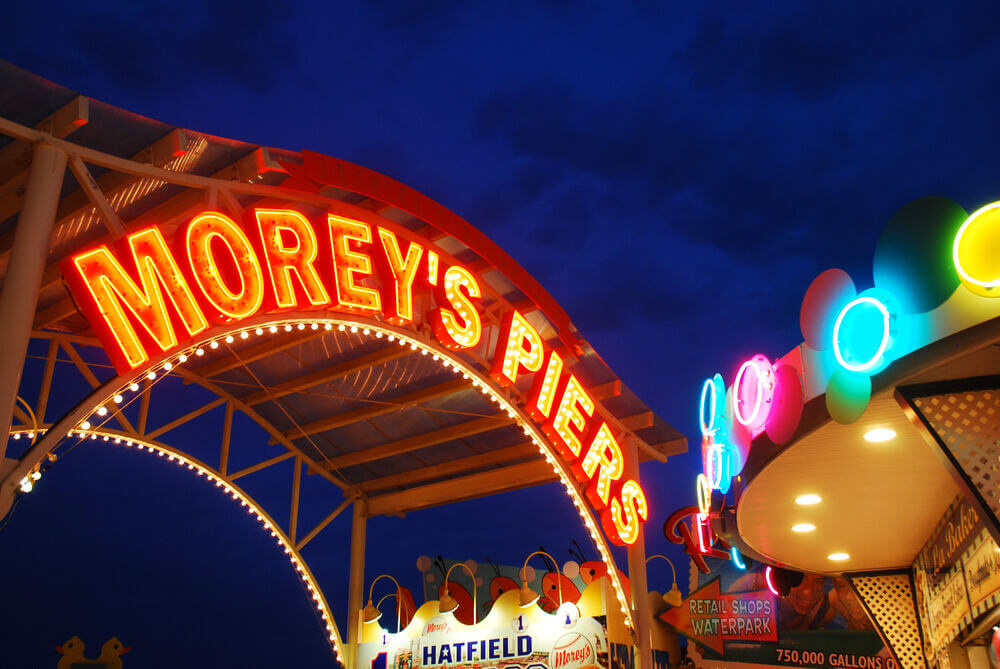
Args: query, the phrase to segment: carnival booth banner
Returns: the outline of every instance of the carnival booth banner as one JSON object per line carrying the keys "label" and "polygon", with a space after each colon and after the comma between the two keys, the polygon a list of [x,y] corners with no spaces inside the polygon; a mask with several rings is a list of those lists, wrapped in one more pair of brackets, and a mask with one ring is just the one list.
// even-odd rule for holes
{"label": "carnival booth banner", "polygon": [[[459,605],[455,615],[459,620],[468,624],[472,622],[471,612],[474,598],[478,608],[477,617],[481,618],[489,612],[494,602],[503,594],[520,588],[522,567],[495,564],[489,561],[482,563],[470,559],[463,562],[465,568],[452,569],[460,561],[439,557],[433,559],[428,556],[421,556],[417,561],[417,566],[421,573],[425,601],[439,600],[445,589],[445,577],[451,569],[447,586],[450,595]],[[570,560],[556,566],[548,561],[548,569],[535,568],[529,565],[524,576],[529,586],[540,595],[538,606],[551,614],[564,602],[577,603],[587,586],[595,579],[606,574],[606,567],[602,561],[579,562]],[[475,575],[475,599],[472,593],[471,573]]]}
{"label": "carnival booth banner", "polygon": [[964,496],[959,495],[944,514],[916,560],[913,571],[917,608],[925,633],[925,655],[939,666],[947,666],[948,645],[979,618],[1000,605],[1000,551],[979,515]]}
{"label": "carnival booth banner", "polygon": [[559,614],[548,614],[534,607],[527,611],[517,606],[517,591],[506,595],[496,604],[488,617],[477,625],[466,625],[457,620],[452,613],[437,614],[437,602],[430,602],[421,607],[410,626],[395,635],[381,628],[365,632],[365,641],[359,644],[357,669],[415,669],[419,667],[469,668],[492,667],[527,669],[575,669],[606,668],[610,666],[609,650],[604,626],[599,620],[560,610]]}
{"label": "carnival booth banner", "polygon": [[695,643],[704,660],[811,668],[896,669],[896,663],[867,618],[863,606],[845,579],[817,574],[804,574],[802,582],[783,596],[777,594],[768,582],[764,564],[743,570],[731,561],[705,558],[711,568],[707,575],[693,570],[692,594],[679,607],[669,609],[660,616],[666,623]]}

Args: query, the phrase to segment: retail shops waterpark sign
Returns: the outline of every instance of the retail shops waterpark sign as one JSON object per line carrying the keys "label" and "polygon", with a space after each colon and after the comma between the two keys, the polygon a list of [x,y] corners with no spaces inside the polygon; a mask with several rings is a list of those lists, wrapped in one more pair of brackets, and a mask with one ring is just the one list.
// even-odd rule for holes
{"label": "retail shops waterpark sign", "polygon": [[141,371],[171,356],[182,362],[205,351],[198,344],[213,326],[221,326],[231,333],[226,342],[263,333],[262,322],[292,312],[298,314],[297,329],[344,328],[345,321],[375,336],[405,339],[426,352],[463,353],[492,365],[489,377],[471,378],[471,385],[491,384],[499,391],[516,385],[527,390],[525,410],[535,426],[545,433],[581,485],[612,543],[633,544],[649,510],[639,481],[625,477],[626,466],[619,440],[582,380],[568,370],[563,354],[546,342],[524,312],[507,306],[496,332],[487,332],[482,311],[499,303],[485,297],[482,279],[462,264],[436,250],[421,237],[400,226],[389,227],[330,213],[310,219],[297,210],[256,208],[238,222],[221,212],[207,211],[191,218],[168,242],[159,226],[141,228],[114,245],[101,244],[66,258],[60,266],[73,298],[121,375]]}
{"label": "retail shops waterpark sign", "polygon": [[806,573],[801,583],[784,595],[773,593],[767,583],[766,566],[759,564],[740,566],[731,560],[707,557],[708,572],[694,571],[692,575],[692,594],[678,607],[669,609],[659,615],[662,620],[694,643],[688,645],[690,656],[698,655],[709,666],[726,666],[737,663],[817,669],[900,669],[898,664],[873,628],[860,601],[845,578]]}

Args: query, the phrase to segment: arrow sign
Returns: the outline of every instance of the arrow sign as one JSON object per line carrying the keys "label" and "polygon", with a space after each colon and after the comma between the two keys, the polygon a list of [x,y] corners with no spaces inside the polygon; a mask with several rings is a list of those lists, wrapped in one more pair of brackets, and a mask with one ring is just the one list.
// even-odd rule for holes
{"label": "arrow sign", "polygon": [[774,596],[767,590],[727,594],[721,594],[719,579],[715,578],[693,593],[679,607],[669,609],[660,615],[661,619],[680,633],[699,644],[722,655],[725,641],[777,641],[776,618],[776,602]]}

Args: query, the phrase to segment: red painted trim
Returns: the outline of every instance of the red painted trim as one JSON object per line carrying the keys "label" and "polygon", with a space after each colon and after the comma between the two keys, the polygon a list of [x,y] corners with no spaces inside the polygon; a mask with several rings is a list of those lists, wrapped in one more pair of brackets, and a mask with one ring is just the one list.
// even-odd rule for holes
{"label": "red painted trim", "polygon": [[579,353],[582,340],[571,328],[569,316],[539,282],[487,236],[452,211],[419,192],[391,178],[364,167],[305,149],[302,153],[303,165],[281,163],[291,175],[281,185],[288,188],[316,192],[318,185],[338,187],[383,202],[422,220],[466,245],[494,268],[500,271],[541,310],[557,329],[559,338],[573,351]]}

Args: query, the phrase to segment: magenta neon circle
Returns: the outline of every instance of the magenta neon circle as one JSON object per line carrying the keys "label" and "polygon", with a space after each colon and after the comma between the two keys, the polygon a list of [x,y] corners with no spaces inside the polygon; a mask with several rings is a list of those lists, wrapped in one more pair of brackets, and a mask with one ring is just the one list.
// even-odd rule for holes
{"label": "magenta neon circle", "polygon": [[[753,430],[757,430],[763,426],[770,410],[770,405],[773,398],[774,382],[774,372],[770,362],[764,355],[756,355],[744,362],[739,369],[733,388],[733,402],[734,416],[739,423]],[[748,374],[752,374],[755,384],[753,405],[752,410],[747,411],[743,401],[745,390],[744,386]]]}

